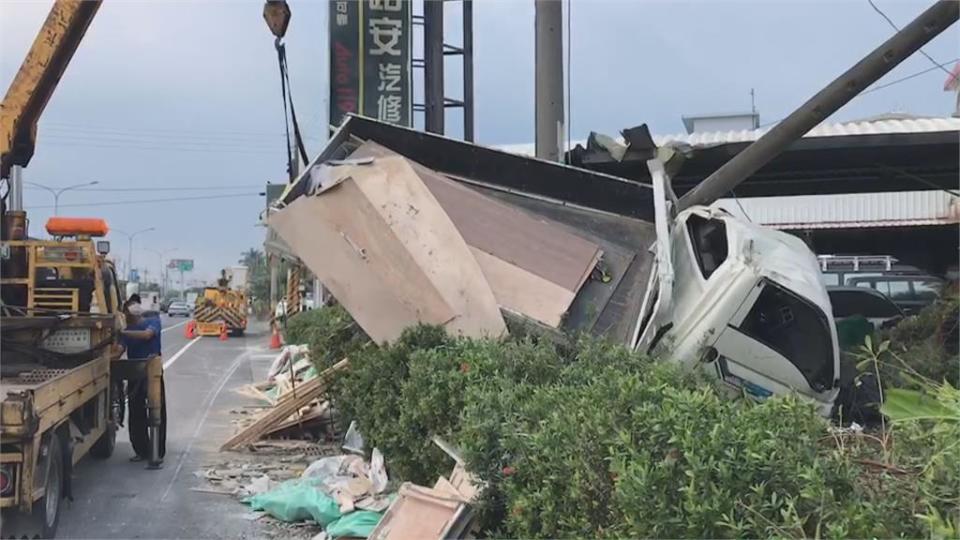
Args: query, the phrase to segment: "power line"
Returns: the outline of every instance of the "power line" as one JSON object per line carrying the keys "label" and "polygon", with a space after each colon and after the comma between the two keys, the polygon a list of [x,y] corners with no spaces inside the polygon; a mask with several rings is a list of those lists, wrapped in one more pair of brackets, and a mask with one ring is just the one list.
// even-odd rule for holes
{"label": "power line", "polygon": [[870,93],[911,79],[936,70],[939,68],[944,68],[945,65],[960,61],[960,58],[956,58],[949,61],[924,70],[881,85],[874,86],[863,91],[860,95]]}
{"label": "power line", "polygon": [[[900,28],[875,4],[873,0],[867,0],[871,7],[882,17],[886,20],[888,24],[898,32],[900,31]],[[921,48],[918,51],[936,66],[940,68],[949,75],[953,74],[935,60]]]}
{"label": "power line", "polygon": [[[82,203],[60,204],[58,208],[73,207],[90,207],[109,206],[126,205],[135,206],[154,203],[175,202],[189,201],[218,199],[219,200],[231,198],[250,197],[254,196],[260,197],[260,193],[244,193],[242,194],[210,195],[208,196],[184,197],[159,199],[140,199],[120,201],[110,201],[100,202]],[[41,206],[33,206],[30,208],[40,209],[53,208],[53,205],[45,205]]]}
{"label": "power line", "polygon": [[[936,70],[952,63],[960,62],[960,57],[958,57],[938,65],[903,77],[883,84],[873,86],[866,89],[852,99],[856,99],[863,95],[887,88],[912,79]],[[779,117],[779,119],[759,125],[758,128],[764,128],[779,122],[784,119]]]}

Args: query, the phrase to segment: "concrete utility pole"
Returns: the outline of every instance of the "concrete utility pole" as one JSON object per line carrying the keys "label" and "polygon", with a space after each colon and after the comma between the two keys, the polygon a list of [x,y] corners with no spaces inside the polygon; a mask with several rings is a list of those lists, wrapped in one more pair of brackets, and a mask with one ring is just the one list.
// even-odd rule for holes
{"label": "concrete utility pole", "polygon": [[563,10],[561,0],[535,0],[535,135],[536,157],[552,161],[561,161],[563,154],[564,116],[563,73],[563,32],[562,28]]}
{"label": "concrete utility pole", "polygon": [[[708,205],[727,194],[739,184],[769,162],[793,143],[899,64],[958,20],[960,16],[960,3],[956,0],[940,0],[914,20],[811,98],[773,128],[717,170],[679,200],[679,211],[694,205]],[[537,146],[539,155],[540,142],[538,134]]]}

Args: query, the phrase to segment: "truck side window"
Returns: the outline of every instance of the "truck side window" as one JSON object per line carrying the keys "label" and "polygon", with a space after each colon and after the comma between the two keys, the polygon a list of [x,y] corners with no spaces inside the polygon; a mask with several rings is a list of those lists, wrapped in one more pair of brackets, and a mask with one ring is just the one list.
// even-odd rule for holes
{"label": "truck side window", "polygon": [[728,245],[725,225],[722,220],[706,219],[696,215],[691,215],[686,222],[687,228],[698,265],[704,278],[708,279],[712,274],[725,260],[728,254]]}
{"label": "truck side window", "polygon": [[796,366],[814,390],[821,391],[831,387],[834,380],[832,340],[827,318],[818,308],[791,292],[767,280],[764,289],[740,326],[739,330],[776,351]]}

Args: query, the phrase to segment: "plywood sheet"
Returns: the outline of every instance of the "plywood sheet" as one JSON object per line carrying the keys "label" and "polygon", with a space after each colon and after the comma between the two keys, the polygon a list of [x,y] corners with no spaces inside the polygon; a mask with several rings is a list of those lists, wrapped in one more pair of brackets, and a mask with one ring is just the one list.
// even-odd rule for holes
{"label": "plywood sheet", "polygon": [[419,322],[446,326],[450,332],[474,337],[503,335],[505,328],[496,300],[479,267],[459,233],[426,187],[402,158],[378,159],[374,165],[338,167],[345,180],[319,195],[299,197],[286,208],[272,214],[268,222],[353,316],[368,335],[377,342],[394,341],[405,328]]}
{"label": "plywood sheet", "polygon": [[[467,244],[515,265],[575,293],[587,278],[601,255],[601,249],[597,244],[571,232],[561,225],[529,214],[522,210],[492,199],[410,160],[413,168],[456,226]],[[390,156],[398,154],[373,142],[365,142],[350,157]]]}
{"label": "plywood sheet", "polygon": [[559,328],[565,314],[575,298],[575,293],[560,286],[544,278],[472,246],[472,252],[484,274],[500,306],[510,311],[518,313],[554,328]]}

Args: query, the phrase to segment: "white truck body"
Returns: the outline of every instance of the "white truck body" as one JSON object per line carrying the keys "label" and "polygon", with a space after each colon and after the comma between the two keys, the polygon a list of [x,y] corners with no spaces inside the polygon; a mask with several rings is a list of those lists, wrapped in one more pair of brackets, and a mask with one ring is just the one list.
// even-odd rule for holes
{"label": "white truck body", "polygon": [[658,196],[657,221],[656,265],[651,275],[633,342],[639,350],[694,368],[699,367],[728,385],[757,398],[796,392],[814,402],[822,415],[829,416],[839,389],[839,347],[829,297],[820,279],[818,259],[798,237],[743,221],[720,209],[699,206],[686,209],[670,222],[667,201]]}

